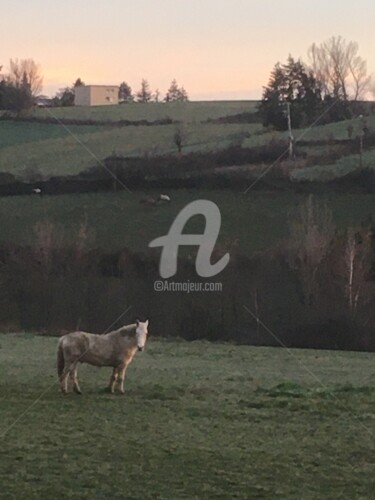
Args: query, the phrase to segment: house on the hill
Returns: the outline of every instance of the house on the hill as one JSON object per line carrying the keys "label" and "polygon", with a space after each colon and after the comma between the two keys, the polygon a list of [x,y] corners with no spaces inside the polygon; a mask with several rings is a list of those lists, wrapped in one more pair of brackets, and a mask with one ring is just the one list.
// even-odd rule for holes
{"label": "house on the hill", "polygon": [[82,85],[74,88],[75,96],[74,104],[77,106],[93,106],[102,105],[119,104],[119,87],[112,85]]}

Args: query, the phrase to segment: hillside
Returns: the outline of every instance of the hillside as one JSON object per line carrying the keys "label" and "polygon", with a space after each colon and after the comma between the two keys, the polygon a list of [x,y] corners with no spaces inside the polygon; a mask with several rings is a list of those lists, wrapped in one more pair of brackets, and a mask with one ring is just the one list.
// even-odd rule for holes
{"label": "hillside", "polygon": [[[108,157],[152,158],[162,155],[177,157],[176,134],[180,136],[183,156],[198,152],[207,153],[224,151],[230,148],[237,147],[237,157],[233,155],[227,166],[239,165],[255,169],[272,164],[279,155],[276,151],[286,151],[288,138],[287,133],[271,131],[262,127],[256,114],[256,101],[224,102],[207,102],[131,104],[88,108],[55,108],[37,109],[23,121],[0,120],[0,172],[10,174],[20,181],[34,182],[56,176],[67,176],[78,175],[105,162]],[[356,119],[325,125],[316,125],[310,129],[295,130],[297,162],[288,164],[287,171],[290,181],[330,181],[358,171],[360,146],[358,136],[362,133],[363,119]],[[364,138],[362,167],[372,169],[374,165],[375,129],[375,115],[365,117],[368,136]],[[263,154],[253,154],[263,148]]]}

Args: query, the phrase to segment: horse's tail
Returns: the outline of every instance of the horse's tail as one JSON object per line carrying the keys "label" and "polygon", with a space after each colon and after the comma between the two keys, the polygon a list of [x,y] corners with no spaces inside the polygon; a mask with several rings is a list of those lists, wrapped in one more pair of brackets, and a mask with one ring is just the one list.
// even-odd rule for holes
{"label": "horse's tail", "polygon": [[58,375],[60,378],[63,373],[65,364],[63,349],[62,342],[61,339],[58,345],[57,360],[57,369]]}

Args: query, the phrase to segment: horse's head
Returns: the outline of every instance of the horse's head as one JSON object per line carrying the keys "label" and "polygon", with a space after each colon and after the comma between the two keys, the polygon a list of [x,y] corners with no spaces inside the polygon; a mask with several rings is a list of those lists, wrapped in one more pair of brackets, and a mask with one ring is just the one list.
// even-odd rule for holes
{"label": "horse's head", "polygon": [[137,320],[136,321],[136,337],[137,347],[139,351],[143,351],[146,341],[147,341],[148,329],[149,319],[144,322]]}

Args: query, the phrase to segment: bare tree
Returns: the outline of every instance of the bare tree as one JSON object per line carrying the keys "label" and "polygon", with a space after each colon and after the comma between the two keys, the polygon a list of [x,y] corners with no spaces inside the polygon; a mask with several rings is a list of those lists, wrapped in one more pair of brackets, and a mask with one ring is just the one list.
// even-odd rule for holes
{"label": "bare tree", "polygon": [[154,102],[158,103],[160,100],[160,90],[157,88],[154,93],[153,96]]}
{"label": "bare tree", "polygon": [[180,155],[182,154],[182,148],[184,143],[186,139],[186,134],[185,130],[181,124],[178,124],[175,128],[173,140],[177,148]]}
{"label": "bare tree", "polygon": [[370,89],[372,78],[367,73],[367,62],[358,55],[359,47],[357,43],[353,41],[348,42],[340,36],[336,37],[334,36],[319,45],[314,44],[309,48],[308,53],[309,64],[317,79],[321,82],[324,93],[338,99],[342,99],[346,101],[350,99],[356,101],[364,98],[366,94]]}
{"label": "bare tree", "polygon": [[321,205],[313,199],[311,194],[306,202],[302,205],[296,218],[292,219],[289,223],[290,237],[287,247],[287,251],[288,263],[291,269],[297,271],[302,285],[305,302],[308,304],[312,303],[318,292],[317,274],[323,261],[327,256],[334,234],[334,225],[332,219],[332,214],[326,205]]}
{"label": "bare tree", "polygon": [[345,237],[342,270],[341,274],[344,281],[344,293],[351,316],[354,317],[361,302],[366,299],[367,295],[365,288],[371,268],[371,246],[372,234],[370,230],[366,229],[361,229],[349,228]]}
{"label": "bare tree", "polygon": [[31,93],[34,97],[38,95],[41,91],[43,86],[43,78],[40,72],[40,66],[32,59],[24,59],[20,60],[16,59],[10,59],[10,69],[8,77],[10,82],[18,88],[26,82],[29,88]]}

